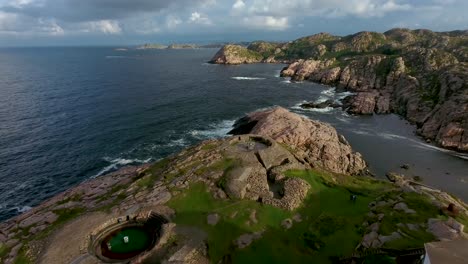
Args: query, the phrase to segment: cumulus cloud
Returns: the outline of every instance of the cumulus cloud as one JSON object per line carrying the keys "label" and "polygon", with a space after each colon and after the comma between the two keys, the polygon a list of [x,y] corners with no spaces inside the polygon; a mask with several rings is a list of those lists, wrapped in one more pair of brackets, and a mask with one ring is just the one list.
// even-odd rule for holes
{"label": "cumulus cloud", "polygon": [[329,31],[336,34],[347,33],[363,30],[376,30],[383,31],[396,24],[423,27],[436,30],[467,29],[468,23],[464,14],[468,8],[468,1],[464,0],[286,0],[233,0],[229,1],[209,0],[39,0],[0,0],[0,43],[12,35],[31,36],[41,35],[79,38],[115,35],[131,36],[155,34],[162,36],[173,34],[181,36],[185,35],[210,34],[217,39],[235,34],[246,37],[244,39],[257,38],[259,32],[275,31],[274,36],[290,34],[297,36],[316,33],[322,31]]}
{"label": "cumulus cloud", "polygon": [[233,4],[232,8],[235,10],[240,10],[244,8],[245,6],[245,2],[244,4],[243,0],[235,0],[237,1]]}
{"label": "cumulus cloud", "polygon": [[122,30],[118,22],[113,20],[102,20],[98,21],[92,21],[83,23],[85,33],[86,32],[100,32],[106,34],[118,34],[122,33]]}
{"label": "cumulus cloud", "polygon": [[284,30],[288,28],[289,27],[288,18],[286,17],[278,17],[278,18],[271,16],[254,16],[252,17],[247,17],[243,19],[245,26],[250,27],[256,29],[279,30]]}
{"label": "cumulus cloud", "polygon": [[211,20],[209,18],[202,14],[198,12],[194,12],[192,13],[191,14],[189,20],[190,23],[204,24],[207,25],[211,24]]}
{"label": "cumulus cloud", "polygon": [[170,15],[166,19],[166,24],[167,28],[172,29],[176,28],[178,25],[182,24],[182,20],[178,17]]}
{"label": "cumulus cloud", "polygon": [[331,16],[345,16],[350,15],[366,17],[381,16],[389,12],[409,10],[413,7],[409,4],[402,4],[398,3],[393,0],[348,0],[344,1],[338,0],[294,0],[284,1],[262,0],[253,0],[249,8],[250,13],[270,15],[277,15],[282,16],[295,14],[300,15]]}

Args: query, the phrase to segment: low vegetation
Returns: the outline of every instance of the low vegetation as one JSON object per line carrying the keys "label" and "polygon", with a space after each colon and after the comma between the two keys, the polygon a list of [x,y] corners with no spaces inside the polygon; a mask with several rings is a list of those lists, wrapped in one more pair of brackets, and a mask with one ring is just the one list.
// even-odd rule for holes
{"label": "low vegetation", "polygon": [[[167,204],[176,210],[175,224],[199,227],[208,234],[208,246],[210,259],[215,263],[221,260],[229,260],[233,263],[262,262],[274,263],[311,262],[329,263],[352,254],[366,232],[363,222],[372,220],[368,215],[370,203],[380,199],[395,199],[400,195],[410,208],[419,209],[416,215],[397,212],[389,206],[377,209],[386,215],[382,223],[382,233],[387,234],[400,229],[407,237],[385,244],[387,248],[402,249],[421,247],[423,243],[435,239],[423,229],[415,231],[397,226],[402,223],[424,223],[428,218],[438,216],[439,212],[424,196],[414,193],[402,193],[389,183],[369,178],[350,177],[345,175],[337,175],[311,170],[293,170],[286,173],[287,177],[298,177],[305,180],[312,186],[307,199],[302,207],[292,212],[248,200],[225,200],[215,199],[203,183],[195,183]],[[240,235],[261,231],[263,236],[244,249],[238,249],[234,242]],[[206,222],[209,214],[218,214],[221,219],[214,227]],[[281,224],[286,218],[297,219],[290,229],[285,229]],[[358,196],[354,202],[349,199],[352,194]],[[375,256],[368,259],[380,257],[393,262],[392,258]]]}

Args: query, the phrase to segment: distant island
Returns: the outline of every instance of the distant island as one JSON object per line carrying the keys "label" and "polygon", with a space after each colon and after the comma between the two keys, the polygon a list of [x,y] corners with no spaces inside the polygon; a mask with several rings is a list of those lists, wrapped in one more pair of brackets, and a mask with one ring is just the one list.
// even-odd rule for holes
{"label": "distant island", "polygon": [[[290,64],[280,72],[282,77],[290,77],[292,81],[311,81],[334,86],[338,89],[355,93],[345,99],[343,108],[350,113],[361,115],[394,113],[399,114],[418,127],[417,132],[429,142],[433,141],[442,147],[468,153],[468,31],[435,32],[428,30],[393,29],[384,33],[372,32],[362,32],[342,37],[324,33],[309,36],[285,43],[277,43],[261,41],[254,42],[246,47],[238,45],[225,45],[210,61],[217,64],[280,63]],[[331,102],[317,106],[312,103],[305,104],[304,107],[337,107]]]}
{"label": "distant island", "polygon": [[[167,45],[159,44],[155,44],[148,43],[137,47],[135,48],[140,50],[153,49],[194,49],[215,48],[221,48],[224,46],[228,44],[229,43],[222,43],[202,44],[204,45],[196,44],[171,44]],[[232,45],[237,45],[245,47],[246,46],[250,44],[250,42],[239,42]]]}

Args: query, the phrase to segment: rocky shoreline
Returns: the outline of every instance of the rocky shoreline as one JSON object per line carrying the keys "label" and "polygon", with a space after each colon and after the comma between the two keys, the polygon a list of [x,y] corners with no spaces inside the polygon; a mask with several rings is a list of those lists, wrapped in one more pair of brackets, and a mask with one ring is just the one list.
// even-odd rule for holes
{"label": "rocky shoreline", "polygon": [[280,62],[290,64],[281,71],[281,76],[290,78],[294,81],[310,81],[335,86],[340,90],[353,92],[355,94],[345,99],[343,108],[350,113],[360,115],[397,113],[417,126],[417,133],[429,142],[429,140],[445,148],[461,152],[468,152],[468,73],[467,52],[468,35],[467,31],[442,32],[438,33],[427,30],[392,29],[384,33],[362,32],[343,37],[322,33],[306,37],[287,43],[256,42],[246,48],[232,45],[219,51],[211,61],[212,63],[227,64],[256,63],[273,63]]}
{"label": "rocky shoreline", "polygon": [[[128,167],[83,183],[46,201],[33,209],[0,224],[0,259],[2,263],[101,263],[89,249],[89,236],[111,221],[121,222],[126,216],[156,213],[170,220],[163,228],[164,232],[156,246],[130,261],[130,263],[202,263],[217,262],[250,252],[253,258],[272,253],[268,248],[264,253],[261,248],[251,252],[250,244],[263,245],[271,244],[271,237],[284,236],[285,241],[298,240],[292,244],[303,252],[301,258],[327,257],[327,241],[343,240],[348,247],[364,252],[370,248],[388,247],[398,249],[400,244],[419,246],[428,241],[468,238],[463,228],[468,222],[468,206],[460,200],[440,191],[391,173],[388,176],[391,182],[380,181],[367,176],[367,164],[359,153],[355,152],[344,137],[328,124],[305,118],[279,107],[252,113],[237,121],[231,132],[233,136],[222,139],[206,141],[155,163],[137,167]],[[291,243],[281,244],[280,239],[277,246],[284,247],[283,257],[295,257],[287,248]],[[339,248],[333,248],[336,254],[349,254]],[[346,239],[340,237],[342,233],[333,231],[346,229]],[[357,197],[357,201],[348,204],[350,195]],[[311,226],[320,233],[310,233]]]}

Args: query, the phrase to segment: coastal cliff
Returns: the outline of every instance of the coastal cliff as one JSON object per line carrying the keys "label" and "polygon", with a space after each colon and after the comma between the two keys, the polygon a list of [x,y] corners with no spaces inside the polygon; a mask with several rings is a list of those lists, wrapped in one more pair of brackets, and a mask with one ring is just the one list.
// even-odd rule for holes
{"label": "coastal cliff", "polygon": [[349,257],[355,252],[364,254],[370,249],[387,248],[394,253],[409,248],[420,248],[426,242],[437,240],[452,240],[468,237],[463,228],[468,222],[468,208],[465,203],[445,193],[390,173],[389,182],[358,175],[365,174],[366,164],[361,155],[353,151],[347,140],[328,124],[304,118],[279,107],[249,114],[236,122],[231,132],[234,136],[203,142],[157,162],[139,167],[128,167],[113,173],[90,180],[54,197],[29,211],[0,224],[0,259],[2,263],[103,263],[93,245],[104,247],[106,243],[99,244],[100,231],[113,226],[148,218],[157,213],[164,221],[155,245],[125,263],[203,263],[265,261],[272,257],[277,261],[295,263],[310,261],[329,263],[338,258]]}
{"label": "coastal cliff", "polygon": [[240,64],[257,63],[263,61],[263,56],[259,53],[255,51],[251,50],[239,45],[233,45],[229,44],[220,49],[211,60],[210,63],[221,64]]}
{"label": "coastal cliff", "polygon": [[[350,113],[361,115],[397,113],[416,125],[418,134],[428,140],[433,141],[443,147],[463,152],[468,152],[468,89],[467,85],[468,69],[468,35],[467,31],[457,31],[436,33],[428,30],[393,29],[384,33],[362,32],[343,37],[322,33],[281,44],[275,43],[260,43],[244,48],[261,55],[255,62],[290,62],[282,71],[280,76],[289,77],[294,81],[302,81],[306,80],[335,86],[339,89],[355,93],[344,100],[344,109]],[[223,56],[229,57],[225,50]],[[221,60],[214,63],[226,63]],[[235,62],[242,62],[240,58]]]}

